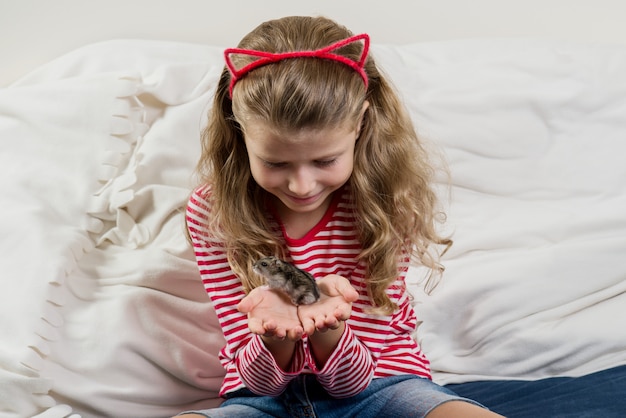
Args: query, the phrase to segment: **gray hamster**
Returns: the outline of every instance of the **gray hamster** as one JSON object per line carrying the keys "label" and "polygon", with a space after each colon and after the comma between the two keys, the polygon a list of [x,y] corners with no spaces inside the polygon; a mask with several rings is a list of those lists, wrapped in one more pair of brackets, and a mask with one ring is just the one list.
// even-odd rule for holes
{"label": "gray hamster", "polygon": [[265,277],[270,288],[280,290],[287,294],[294,305],[306,305],[314,303],[320,299],[320,291],[313,276],[309,273],[300,269],[288,262],[281,260],[274,256],[268,256],[260,259],[254,263],[253,270],[257,273]]}

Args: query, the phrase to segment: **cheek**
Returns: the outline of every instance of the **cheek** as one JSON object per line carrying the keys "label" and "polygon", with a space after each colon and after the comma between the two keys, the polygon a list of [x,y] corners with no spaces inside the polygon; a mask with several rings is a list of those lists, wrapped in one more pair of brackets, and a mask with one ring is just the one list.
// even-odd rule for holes
{"label": "cheek", "polygon": [[351,158],[342,164],[331,174],[331,178],[336,182],[342,184],[349,179],[353,171],[354,166],[353,165],[353,159]]}
{"label": "cheek", "polygon": [[282,181],[279,177],[276,172],[269,170],[261,164],[256,164],[251,162],[250,167],[251,172],[252,176],[256,182],[260,186],[265,189],[271,188],[277,186]]}

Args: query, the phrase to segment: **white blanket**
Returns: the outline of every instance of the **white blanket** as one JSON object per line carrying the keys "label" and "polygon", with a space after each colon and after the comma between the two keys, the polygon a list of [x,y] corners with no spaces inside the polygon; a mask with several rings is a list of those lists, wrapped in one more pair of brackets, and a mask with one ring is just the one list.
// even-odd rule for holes
{"label": "white blanket", "polygon": [[[4,203],[0,207],[0,338],[0,417],[122,416],[126,417],[169,416],[183,409],[215,406],[223,372],[216,355],[224,342],[213,311],[203,290],[185,237],[182,212],[193,181],[192,173],[199,151],[199,136],[217,77],[223,66],[221,48],[153,41],[113,41],[82,48],[43,67],[9,88],[0,90],[0,189]],[[432,363],[435,379],[442,383],[501,378],[533,379],[551,375],[578,375],[626,363],[626,328],[622,325],[626,296],[626,48],[515,40],[479,40],[397,46],[374,45],[373,53],[405,98],[421,136],[449,161],[451,188],[442,175],[440,188],[449,216],[448,228],[456,244],[445,257],[446,275],[430,297],[422,293],[418,283],[425,272],[414,268],[409,279],[421,325],[417,335]]]}

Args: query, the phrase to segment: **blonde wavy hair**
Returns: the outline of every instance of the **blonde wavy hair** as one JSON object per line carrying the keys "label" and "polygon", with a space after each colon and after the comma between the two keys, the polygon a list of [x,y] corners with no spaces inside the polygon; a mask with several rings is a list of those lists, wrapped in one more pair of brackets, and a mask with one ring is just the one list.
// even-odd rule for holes
{"label": "blonde wavy hair", "polygon": [[[438,253],[431,247],[443,245],[446,250],[453,241],[439,235],[436,228],[442,214],[437,209],[437,198],[431,187],[435,171],[406,111],[395,92],[369,56],[364,67],[370,83],[367,89],[358,73],[346,65],[329,60],[305,58],[289,59],[257,68],[238,81],[231,100],[229,96],[230,73],[225,66],[219,80],[208,124],[202,135],[202,152],[197,169],[201,183],[209,186],[205,197],[209,203],[211,214],[207,227],[211,237],[224,246],[231,268],[240,278],[247,292],[264,283],[252,271],[252,263],[260,257],[270,255],[285,256],[284,241],[270,225],[266,212],[269,195],[252,179],[242,128],[246,120],[259,120],[277,129],[331,128],[358,121],[365,101],[369,102],[356,145],[353,172],[348,182],[352,195],[362,251],[359,257],[367,265],[367,289],[373,306],[377,311],[391,313],[396,307],[385,292],[398,277],[400,262],[404,256],[431,269],[426,287],[433,288],[432,275],[443,270]],[[349,30],[324,17],[287,17],[263,23],[243,38],[237,47],[275,53],[302,50],[315,50],[352,36]],[[363,48],[358,44],[349,44],[336,51],[357,61]],[[246,65],[252,58],[232,56],[237,66]]]}

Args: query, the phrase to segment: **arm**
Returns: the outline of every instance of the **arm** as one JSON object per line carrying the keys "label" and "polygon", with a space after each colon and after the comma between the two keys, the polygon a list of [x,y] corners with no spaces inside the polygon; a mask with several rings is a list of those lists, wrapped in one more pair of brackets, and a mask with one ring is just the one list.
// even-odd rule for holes
{"label": "arm", "polygon": [[[318,280],[322,296],[318,304],[299,306],[299,315],[306,333],[309,334],[306,352],[308,365],[317,375],[318,381],[323,385],[330,395],[339,398],[348,397],[358,394],[368,386],[372,377],[376,362],[371,348],[361,342],[352,329],[345,321],[351,316],[352,304],[359,299],[359,293],[353,288],[348,280],[340,276],[330,275]],[[373,351],[380,353],[379,349]]]}
{"label": "arm", "polygon": [[336,349],[345,330],[345,322],[341,322],[335,329],[330,329],[322,331],[318,331],[309,336],[309,346],[311,351],[312,357],[314,360],[318,369],[322,369],[328,361],[331,356]]}
{"label": "arm", "polygon": [[297,344],[302,338],[303,330],[297,315],[297,309],[285,295],[280,292],[270,289],[266,285],[252,290],[237,306],[238,311],[248,314],[248,327],[252,333],[260,336],[267,350],[271,353],[279,367],[283,370],[289,370],[296,348]]}
{"label": "arm", "polygon": [[338,275],[329,275],[316,281],[321,291],[321,298],[317,303],[309,305],[302,305],[298,307],[298,315],[305,331],[308,335],[309,346],[317,368],[322,369],[337,347],[345,331],[345,321],[351,316],[352,302],[358,299],[358,294],[350,284],[348,280]]}
{"label": "arm", "polygon": [[[238,311],[238,306],[246,296],[240,280],[230,269],[225,253],[219,246],[213,245],[202,226],[208,218],[209,212],[202,198],[196,192],[190,199],[187,211],[188,228],[193,245],[203,284],[212,301],[226,340],[226,346],[220,351],[220,359],[227,372],[220,395],[242,387],[242,381],[250,390],[261,395],[275,396],[281,393],[290,381],[298,374],[304,365],[304,360],[302,344],[275,345],[270,341],[267,347],[263,337],[253,334],[249,328],[248,314]],[[290,361],[284,361],[281,356],[287,356],[292,353]],[[285,352],[278,353],[278,347]]]}
{"label": "arm", "polygon": [[297,341],[285,340],[262,336],[261,338],[265,346],[274,358],[278,366],[283,370],[289,370],[295,353]]}
{"label": "arm", "polygon": [[[353,396],[366,388],[374,376],[388,376],[398,374],[414,374],[429,378],[430,374],[427,360],[423,355],[413,337],[417,320],[404,285],[404,273],[402,270],[398,278],[389,290],[389,295],[398,305],[398,309],[390,315],[379,315],[366,311],[371,306],[363,280],[353,274],[352,288],[358,291],[358,299],[352,302],[351,312],[348,311],[349,318],[344,325],[344,329],[333,350],[329,352],[325,362],[321,355],[315,336],[321,337],[330,332],[313,334],[309,338],[309,343],[305,350],[307,357],[307,362],[317,375],[318,380],[332,396],[339,398]],[[305,331],[309,332],[307,326],[303,320]],[[332,326],[333,320],[326,323]]]}

